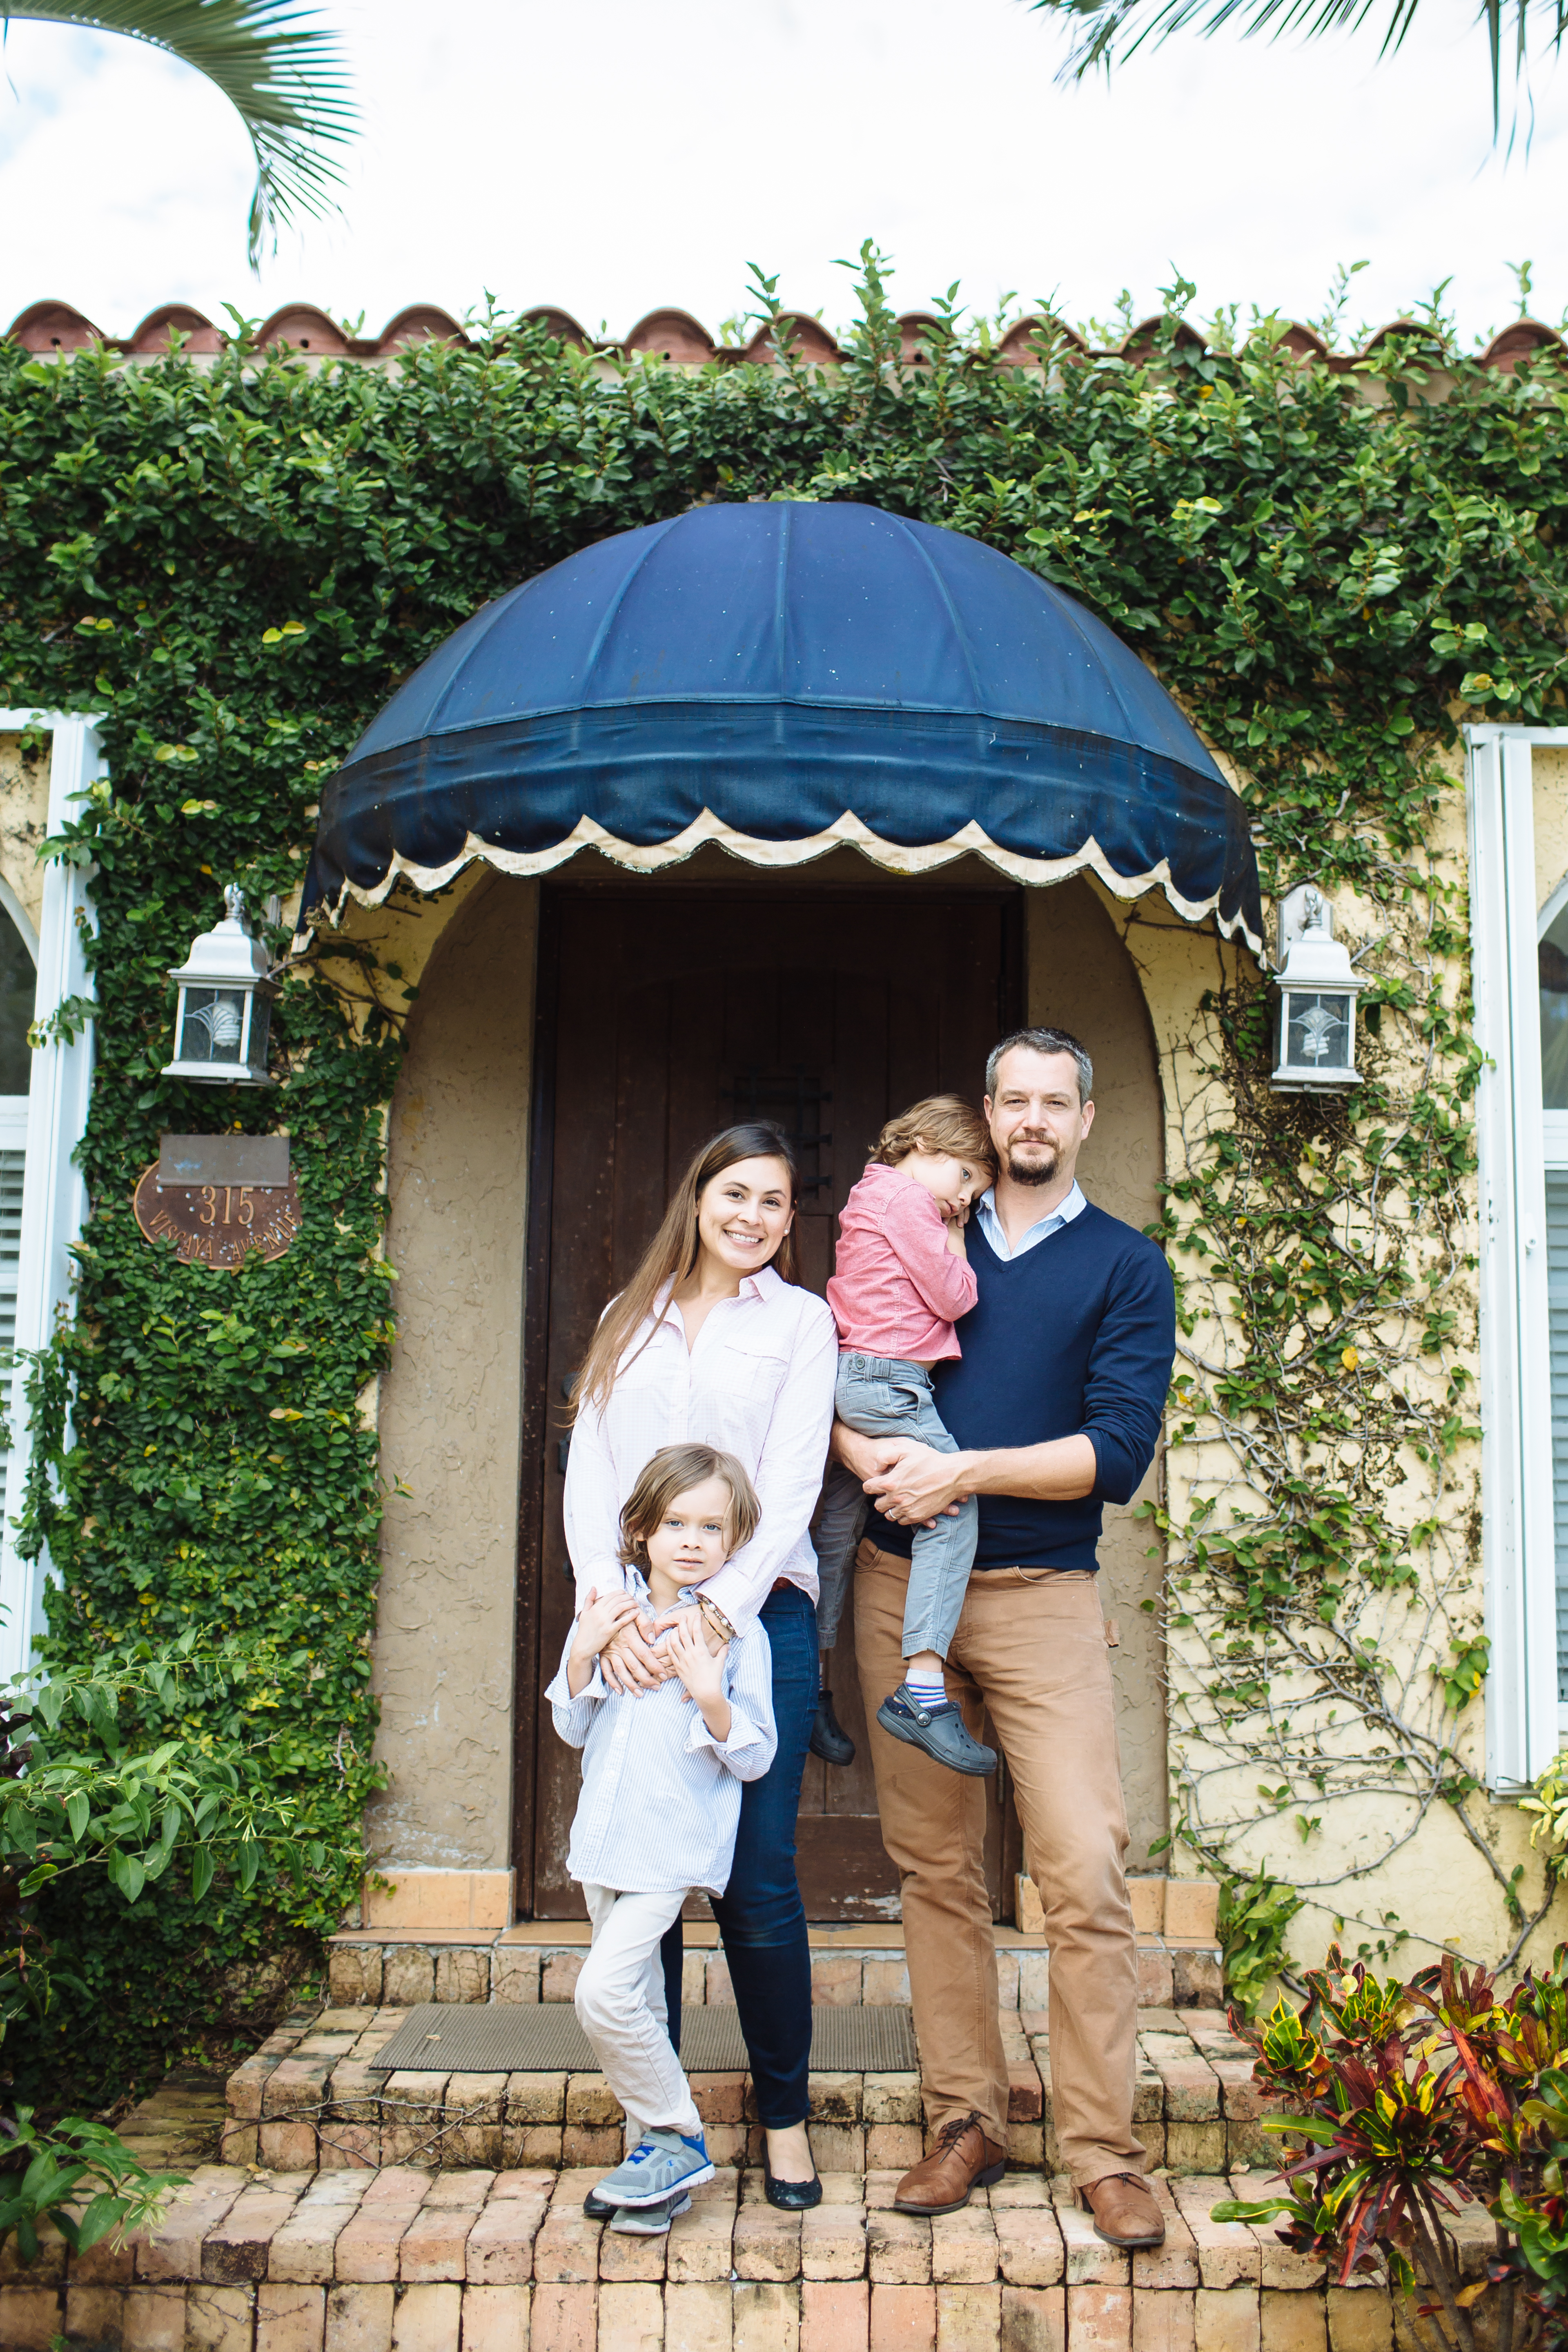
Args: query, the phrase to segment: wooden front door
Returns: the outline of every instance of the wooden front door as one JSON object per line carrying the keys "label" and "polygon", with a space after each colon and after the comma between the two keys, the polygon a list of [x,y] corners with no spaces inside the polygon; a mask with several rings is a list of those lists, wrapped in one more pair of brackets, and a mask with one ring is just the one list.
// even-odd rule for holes
{"label": "wooden front door", "polygon": [[[837,1216],[885,1118],[927,1093],[952,1089],[979,1101],[987,1050],[1021,1015],[1021,892],[940,895],[926,886],[852,895],[796,889],[687,890],[644,883],[627,887],[547,888],[542,909],[531,1210],[518,1686],[520,1703],[516,1853],[519,1908],[541,1916],[582,1916],[581,1901],[563,1867],[579,1758],[556,1738],[541,1695],[555,1668],[573,1611],[573,1583],[563,1539],[564,1398],[605,1303],[627,1279],[662,1215],[669,1188],[692,1153],[714,1130],[742,1118],[767,1117],[792,1136],[802,1166],[802,1279],[820,1295],[832,1270]],[[837,1920],[896,1916],[897,1878],[881,1848],[848,1612],[832,1669],[836,1707],[860,1751],[847,1771],[808,1759],[800,1817],[799,1869],[808,1917]],[[1002,1879],[1004,1789],[994,1801],[993,1889]]]}

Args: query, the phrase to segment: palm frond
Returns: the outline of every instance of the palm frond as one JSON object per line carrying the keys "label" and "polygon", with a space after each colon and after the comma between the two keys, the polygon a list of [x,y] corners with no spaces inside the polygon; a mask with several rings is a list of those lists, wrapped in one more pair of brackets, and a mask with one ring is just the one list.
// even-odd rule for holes
{"label": "palm frond", "polygon": [[[1234,23],[1245,36],[1264,32],[1274,37],[1297,30],[1313,38],[1338,29],[1360,30],[1379,9],[1380,0],[1029,0],[1030,6],[1073,19],[1075,35],[1065,72],[1079,80],[1097,67],[1107,70],[1132,56],[1147,41],[1162,42],[1173,33],[1194,28],[1206,37]],[[1491,77],[1494,138],[1499,132],[1503,16],[1510,5],[1515,17],[1513,60],[1517,79],[1524,82],[1530,30],[1542,26],[1552,47],[1560,48],[1568,34],[1568,0],[1479,0],[1478,17],[1486,26]],[[1379,52],[1384,57],[1401,47],[1415,17],[1418,0],[1383,0],[1389,9]]]}
{"label": "palm frond", "polygon": [[258,172],[249,215],[249,257],[253,270],[268,241],[275,252],[279,228],[303,215],[320,217],[334,208],[342,173],[325,149],[350,137],[355,123],[342,51],[336,34],[310,21],[317,12],[292,0],[99,0],[96,5],[56,5],[54,0],[0,1],[0,19],[15,16],[123,36],[156,46],[204,74],[235,105],[252,141]]}

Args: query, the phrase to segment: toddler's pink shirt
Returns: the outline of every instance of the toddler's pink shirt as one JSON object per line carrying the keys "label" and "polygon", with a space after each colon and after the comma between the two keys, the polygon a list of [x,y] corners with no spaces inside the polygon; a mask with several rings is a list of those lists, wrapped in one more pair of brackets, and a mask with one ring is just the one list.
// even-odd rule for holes
{"label": "toddler's pink shirt", "polygon": [[962,1356],[952,1323],[976,1303],[977,1279],[966,1261],[947,1250],[945,1225],[935,1199],[925,1188],[893,1167],[873,1161],[853,1188],[840,1215],[836,1274],[826,1286],[826,1297],[838,1328],[840,1352],[857,1351],[882,1358],[934,1361]]}

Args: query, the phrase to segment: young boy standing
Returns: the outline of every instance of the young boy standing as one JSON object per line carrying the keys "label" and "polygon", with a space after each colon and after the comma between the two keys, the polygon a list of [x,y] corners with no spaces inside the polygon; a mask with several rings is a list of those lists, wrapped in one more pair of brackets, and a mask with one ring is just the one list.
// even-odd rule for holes
{"label": "young boy standing", "polygon": [[676,1673],[655,1689],[628,1696],[612,1692],[599,1675],[599,1653],[633,1615],[661,1614],[687,1602],[755,1532],[761,1507],[742,1464],[710,1445],[684,1444],[661,1448],[642,1470],[622,1513],[622,1556],[637,1589],[588,1601],[570,1630],[560,1668],[547,1693],[558,1734],[584,1751],[583,1788],[572,1828],[566,1867],[583,1887],[594,1939],[575,1992],[576,2011],[627,2118],[627,2157],[595,2190],[595,2200],[618,2209],[611,2228],[659,2232],[689,2201],[689,2189],[713,2177],[697,2108],[668,2034],[659,1943],[691,1891],[722,1895],[732,1864],[742,1783],[765,1773],[776,1749],[767,1633],[754,1622],[713,1657],[694,1605],[659,1638]]}

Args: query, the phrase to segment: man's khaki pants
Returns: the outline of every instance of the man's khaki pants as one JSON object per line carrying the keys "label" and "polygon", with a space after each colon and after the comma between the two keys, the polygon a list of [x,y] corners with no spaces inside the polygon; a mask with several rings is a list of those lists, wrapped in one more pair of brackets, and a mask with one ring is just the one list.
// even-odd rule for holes
{"label": "man's khaki pants", "polygon": [[[976,1738],[987,1710],[1009,1769],[1029,1865],[1039,1880],[1049,1949],[1049,2040],[1054,2124],[1061,2166],[1081,2188],[1110,2174],[1142,2171],[1144,2153],[1132,2130],[1137,1979],[1134,1929],[1123,1872],[1128,1839],[1103,1615],[1094,1573],[1012,1569],[973,1573],[947,1664],[946,1685]],[[973,2111],[993,2141],[1007,2144],[1008,2078],[999,2029],[997,1970],[984,1867],[986,1783],[949,1770],[880,1729],[875,1709],[904,1678],[901,1639],[909,1562],[864,1540],[856,1555],[855,1629],[884,1843],[900,1875],[906,1953],[929,2120],[934,2130]]]}

